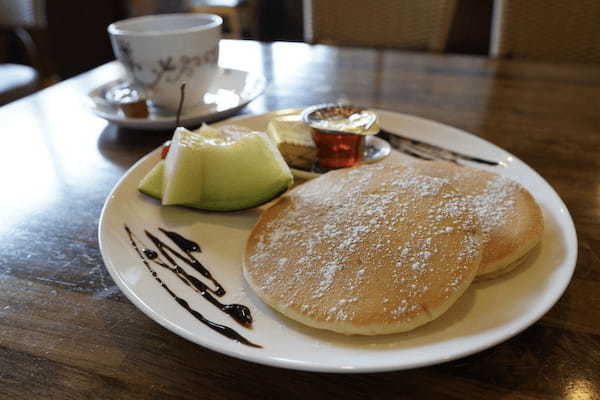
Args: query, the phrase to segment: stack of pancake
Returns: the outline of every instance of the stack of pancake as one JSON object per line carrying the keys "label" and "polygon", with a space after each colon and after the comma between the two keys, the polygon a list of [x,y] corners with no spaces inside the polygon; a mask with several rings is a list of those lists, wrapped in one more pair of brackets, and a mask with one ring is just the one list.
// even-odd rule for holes
{"label": "stack of pancake", "polygon": [[294,188],[262,214],[248,239],[244,265],[245,279],[262,300],[288,317],[310,326],[348,334],[376,335],[408,331],[435,319],[448,310],[476,279],[493,278],[510,270],[520,263],[539,242],[543,232],[543,218],[540,208],[530,194],[518,184],[497,174],[441,162],[409,162],[393,157],[383,162],[330,172]]}

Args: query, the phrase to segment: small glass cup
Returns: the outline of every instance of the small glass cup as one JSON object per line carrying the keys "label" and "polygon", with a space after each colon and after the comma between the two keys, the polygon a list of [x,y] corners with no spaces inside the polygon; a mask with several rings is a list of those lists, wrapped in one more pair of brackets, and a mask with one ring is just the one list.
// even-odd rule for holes
{"label": "small glass cup", "polygon": [[142,89],[129,82],[124,82],[111,88],[104,94],[107,101],[119,109],[129,118],[147,118],[149,114],[147,105],[145,95]]}
{"label": "small glass cup", "polygon": [[305,110],[302,115],[303,122],[311,127],[313,139],[317,147],[317,155],[319,166],[328,169],[333,169],[349,167],[357,165],[362,161],[366,136],[377,133],[379,129],[376,115],[372,112],[351,105],[335,104],[324,104],[311,107]]}

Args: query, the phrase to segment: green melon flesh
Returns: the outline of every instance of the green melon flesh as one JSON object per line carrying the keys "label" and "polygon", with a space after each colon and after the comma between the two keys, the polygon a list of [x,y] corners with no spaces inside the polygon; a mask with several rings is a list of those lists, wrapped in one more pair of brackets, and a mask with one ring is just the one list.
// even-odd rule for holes
{"label": "green melon flesh", "polygon": [[163,177],[164,169],[164,160],[160,160],[153,168],[140,182],[138,186],[138,190],[145,194],[160,200],[162,197]]}
{"label": "green melon flesh", "polygon": [[175,131],[167,157],[163,162],[159,162],[140,183],[139,190],[153,197],[162,198],[162,205],[183,205],[207,210],[230,211],[254,207],[270,200],[289,188],[293,180],[291,172],[277,149],[264,132],[238,132],[229,130],[225,132],[204,125],[199,131],[192,132],[181,127]]}

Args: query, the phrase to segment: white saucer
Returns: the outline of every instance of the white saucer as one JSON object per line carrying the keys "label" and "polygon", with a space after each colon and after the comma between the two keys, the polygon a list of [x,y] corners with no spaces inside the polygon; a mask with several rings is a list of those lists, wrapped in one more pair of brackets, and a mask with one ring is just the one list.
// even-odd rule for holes
{"label": "white saucer", "polygon": [[[236,113],[265,90],[266,86],[266,80],[262,75],[234,69],[221,68],[212,86],[204,96],[202,103],[182,114],[180,123],[185,126],[199,125],[203,122],[209,122],[230,116]],[[175,127],[176,121],[176,116],[159,114],[151,111],[148,118],[129,118],[119,109],[106,101],[105,96],[106,91],[115,85],[124,82],[119,79],[107,83],[91,91],[88,95],[91,100],[91,110],[98,116],[122,127],[135,129],[154,130],[170,129]]]}

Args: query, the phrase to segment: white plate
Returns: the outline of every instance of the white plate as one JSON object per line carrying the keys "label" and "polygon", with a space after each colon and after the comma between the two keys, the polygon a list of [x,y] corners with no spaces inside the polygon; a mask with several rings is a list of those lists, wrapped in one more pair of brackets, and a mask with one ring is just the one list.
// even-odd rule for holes
{"label": "white plate", "polygon": [[[185,126],[192,126],[224,118],[235,114],[264,91],[266,86],[266,80],[262,75],[234,69],[221,68],[213,84],[199,105],[183,113],[181,117],[181,124]],[[125,128],[152,130],[158,130],[174,128],[176,121],[176,115],[163,115],[151,112],[148,118],[127,118],[122,111],[105,101],[104,94],[109,88],[123,80],[115,80],[92,90],[89,94],[91,110],[98,116]]]}
{"label": "white plate", "polygon": [[[244,282],[241,272],[242,253],[249,231],[259,214],[259,210],[229,213],[210,213],[178,207],[160,207],[157,202],[137,192],[136,185],[159,158],[159,148],[137,162],[118,183],[106,200],[99,224],[100,249],[108,270],[125,295],[148,316],[173,332],[207,348],[238,358],[278,367],[327,372],[371,372],[412,368],[448,361],[486,349],[519,333],[543,316],[561,296],[572,276],[577,256],[577,239],[569,212],[555,191],[533,170],[515,157],[490,143],[457,129],[427,120],[388,111],[379,111],[382,126],[387,130],[428,141],[445,147],[504,162],[507,166],[489,168],[516,180],[529,189],[543,209],[546,225],[542,243],[525,264],[507,276],[490,282],[474,284],[447,313],[435,321],[408,333],[376,337],[349,337],[305,327],[283,317],[261,302]],[[245,304],[250,308],[255,319],[252,330],[243,328],[163,270],[158,270],[161,277],[196,309],[212,320],[233,327],[253,342],[262,345],[262,349],[252,348],[230,340],[208,329],[175,303],[150,275],[130,245],[123,227],[124,222],[142,239],[144,228],[156,233],[158,226],[173,230],[197,241],[204,248],[199,257],[228,290],[222,302]],[[255,129],[265,129],[268,119],[278,113],[239,118],[234,122]]]}

